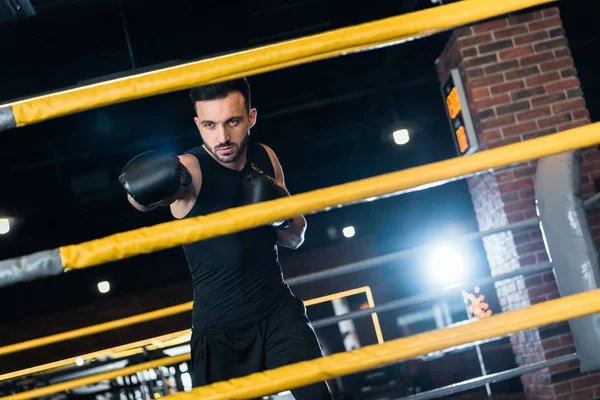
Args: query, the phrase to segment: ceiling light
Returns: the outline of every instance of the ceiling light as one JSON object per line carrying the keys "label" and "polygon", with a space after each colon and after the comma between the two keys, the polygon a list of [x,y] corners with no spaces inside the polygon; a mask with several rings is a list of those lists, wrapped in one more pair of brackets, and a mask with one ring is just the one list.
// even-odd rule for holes
{"label": "ceiling light", "polygon": [[409,131],[406,129],[401,129],[394,132],[393,131],[393,136],[394,140],[397,145],[403,145],[409,142],[410,138],[409,135]]}
{"label": "ceiling light", "polygon": [[353,237],[355,234],[355,228],[352,226],[348,226],[343,228],[342,232],[344,236],[344,237],[349,238]]}
{"label": "ceiling light", "polygon": [[101,293],[108,293],[110,290],[110,283],[107,281],[102,281],[98,283],[98,291]]}
{"label": "ceiling light", "polygon": [[6,218],[1,218],[0,221],[0,234],[7,234],[10,230],[10,223],[8,219]]}

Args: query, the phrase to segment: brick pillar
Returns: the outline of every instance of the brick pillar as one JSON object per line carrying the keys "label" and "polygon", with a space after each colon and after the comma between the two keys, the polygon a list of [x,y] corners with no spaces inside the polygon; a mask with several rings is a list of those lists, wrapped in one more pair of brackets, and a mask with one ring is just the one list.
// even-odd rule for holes
{"label": "brick pillar", "polygon": [[[445,81],[451,69],[458,68],[465,83],[468,99],[481,149],[484,150],[549,134],[590,123],[590,119],[560,16],[558,8],[547,8],[514,16],[495,19],[454,31],[437,63],[440,81]],[[537,161],[534,160],[467,179],[480,229],[485,230],[536,217],[533,181]],[[600,396],[600,374],[581,374],[577,362],[572,362],[521,377],[527,399],[586,399]],[[533,229],[502,233],[485,238],[484,243],[492,275],[496,275],[548,260],[540,229]],[[519,365],[540,361],[576,352],[567,322],[525,332],[516,333],[511,339],[514,354]],[[496,288],[501,307],[505,311],[524,307],[558,297],[558,291],[552,272],[547,272],[534,276],[514,278],[497,283]],[[594,193],[593,179],[600,175],[600,153],[595,149],[587,149],[582,164],[584,198]],[[588,215],[592,229],[600,238],[600,218],[596,215]]]}

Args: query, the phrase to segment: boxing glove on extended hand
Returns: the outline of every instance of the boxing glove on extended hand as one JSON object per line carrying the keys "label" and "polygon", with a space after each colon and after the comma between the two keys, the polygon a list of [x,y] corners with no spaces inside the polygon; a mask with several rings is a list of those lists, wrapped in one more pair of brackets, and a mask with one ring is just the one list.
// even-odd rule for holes
{"label": "boxing glove on extended hand", "polygon": [[148,151],[137,156],[130,161],[123,169],[119,177],[119,181],[122,185],[127,193],[139,204],[146,207],[156,204],[176,194],[183,187],[188,186],[192,183],[192,178],[187,169],[181,163],[176,154],[157,151]]}
{"label": "boxing glove on extended hand", "polygon": [[[240,192],[239,206],[242,206],[272,200],[283,197],[289,196],[286,190],[278,184],[276,180],[267,175],[261,173],[251,168],[242,181],[242,186]],[[275,229],[282,230],[289,228],[293,221],[292,220],[276,221],[271,224]]]}

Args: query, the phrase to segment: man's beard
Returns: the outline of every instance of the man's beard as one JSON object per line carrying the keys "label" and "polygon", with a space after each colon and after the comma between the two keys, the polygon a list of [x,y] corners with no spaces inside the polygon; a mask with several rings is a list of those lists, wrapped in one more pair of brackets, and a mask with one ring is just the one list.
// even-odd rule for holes
{"label": "man's beard", "polygon": [[[233,163],[238,160],[241,155],[243,151],[247,146],[249,141],[249,135],[246,135],[242,141],[239,146],[236,144],[230,142],[219,145],[214,148],[210,148],[206,143],[204,145],[210,153],[214,155],[214,157],[221,162],[226,164]],[[221,148],[224,148],[232,146],[236,149],[235,150],[234,154],[225,156],[220,155],[216,152]]]}

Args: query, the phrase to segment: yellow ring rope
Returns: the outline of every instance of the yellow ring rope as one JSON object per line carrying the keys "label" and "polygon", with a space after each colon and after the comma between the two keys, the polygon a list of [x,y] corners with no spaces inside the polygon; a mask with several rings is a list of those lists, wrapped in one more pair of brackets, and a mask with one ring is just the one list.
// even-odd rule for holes
{"label": "yellow ring rope", "polygon": [[467,0],[346,28],[217,57],[71,89],[5,104],[4,107],[12,107],[12,114],[18,127],[98,107],[184,89],[194,86],[263,73],[291,66],[359,51],[420,37],[484,19],[552,2],[556,0]]}
{"label": "yellow ring rope", "polygon": [[348,183],[295,195],[291,197],[230,209],[204,216],[172,221],[152,226],[124,232],[79,244],[64,246],[59,249],[62,264],[65,269],[79,269],[211,238],[256,227],[297,215],[305,215],[373,197],[378,197],[451,181],[476,173],[550,155],[591,146],[600,143],[600,122],[558,133],[465,156]]}
{"label": "yellow ring rope", "polygon": [[188,302],[182,304],[128,317],[82,328],[30,340],[1,347],[0,348],[0,356],[16,352],[30,349],[59,342],[78,338],[140,323],[181,313],[192,309],[193,302]]}
{"label": "yellow ring rope", "polygon": [[[170,400],[197,399],[214,400],[259,398],[263,396],[295,388],[403,360],[473,342],[497,337],[524,330],[600,312],[600,289],[591,291],[541,303],[521,309],[495,315],[477,322],[433,331],[362,348],[270,370],[197,388],[188,393],[182,392],[166,396]],[[174,363],[189,359],[190,354],[157,360],[150,367],[148,362],[123,369],[29,391],[6,397],[0,399],[24,400],[65,390],[72,388],[122,376],[142,370],[160,366],[162,362]]]}

